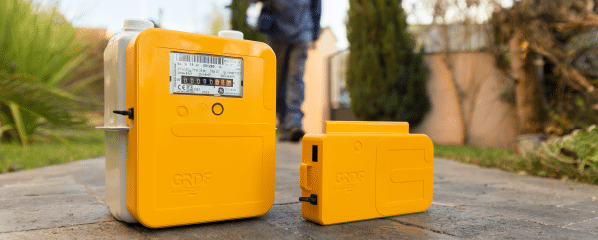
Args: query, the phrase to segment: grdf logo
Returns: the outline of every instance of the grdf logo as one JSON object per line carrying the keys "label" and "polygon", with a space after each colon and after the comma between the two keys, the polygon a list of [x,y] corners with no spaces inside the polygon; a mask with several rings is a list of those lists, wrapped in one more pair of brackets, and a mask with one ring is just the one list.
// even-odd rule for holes
{"label": "grdf logo", "polygon": [[344,183],[353,184],[360,183],[361,181],[365,176],[365,171],[360,171],[356,172],[341,172],[337,173],[336,178],[336,182],[340,184]]}
{"label": "grdf logo", "polygon": [[175,187],[187,186],[187,187],[191,186],[195,186],[206,185],[211,179],[212,172],[207,172],[209,173],[203,173],[181,174],[175,174],[173,178],[174,179],[173,183]]}

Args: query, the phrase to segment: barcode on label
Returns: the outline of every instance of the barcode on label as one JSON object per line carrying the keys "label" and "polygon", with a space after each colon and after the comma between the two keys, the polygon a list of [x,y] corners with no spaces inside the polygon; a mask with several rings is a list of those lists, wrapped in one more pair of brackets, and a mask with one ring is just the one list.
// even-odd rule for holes
{"label": "barcode on label", "polygon": [[221,57],[210,56],[200,55],[180,54],[178,56],[178,61],[183,61],[199,63],[215,64],[222,65],[224,61],[225,60]]}

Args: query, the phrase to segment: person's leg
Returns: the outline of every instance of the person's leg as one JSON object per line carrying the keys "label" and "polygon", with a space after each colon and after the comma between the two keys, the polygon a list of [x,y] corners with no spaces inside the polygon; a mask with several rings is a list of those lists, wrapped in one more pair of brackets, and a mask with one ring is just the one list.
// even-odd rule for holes
{"label": "person's leg", "polygon": [[290,138],[297,138],[297,135],[299,139],[290,139],[293,141],[298,141],[303,136],[302,125],[302,119],[304,115],[301,109],[301,106],[304,100],[304,93],[305,85],[303,80],[305,68],[305,63],[307,58],[308,44],[306,43],[299,43],[292,45],[288,53],[288,60],[286,84],[286,97],[285,101],[286,109],[286,115],[284,121],[284,125],[280,126],[284,129],[295,131],[299,130],[301,133],[290,133],[295,136]]}
{"label": "person's leg", "polygon": [[287,88],[286,79],[288,66],[286,65],[288,57],[289,45],[274,41],[270,38],[268,38],[268,43],[273,50],[276,56],[276,72],[276,89],[276,111],[279,124],[279,129],[281,129],[284,124],[285,117],[287,112],[286,108],[285,99]]}

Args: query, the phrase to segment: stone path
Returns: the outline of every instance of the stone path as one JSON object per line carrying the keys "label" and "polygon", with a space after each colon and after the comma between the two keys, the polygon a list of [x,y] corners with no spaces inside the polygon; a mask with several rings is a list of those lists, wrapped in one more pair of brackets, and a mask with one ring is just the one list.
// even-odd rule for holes
{"label": "stone path", "polygon": [[12,173],[0,174],[0,239],[55,239],[91,238],[108,239],[184,239],[188,238],[229,239],[373,239],[445,239],[464,238],[487,239],[598,239],[598,186],[518,175],[494,169],[488,169],[435,157],[434,180],[434,199],[431,207],[423,213],[328,226],[323,227],[303,220],[300,213],[300,203],[296,200],[300,194],[299,181],[299,167],[301,159],[301,144],[278,143],[276,155],[276,187],[275,204],[266,215],[256,218],[162,229],[149,229],[137,224],[127,224],[114,220],[104,202],[104,159],[100,158]]}

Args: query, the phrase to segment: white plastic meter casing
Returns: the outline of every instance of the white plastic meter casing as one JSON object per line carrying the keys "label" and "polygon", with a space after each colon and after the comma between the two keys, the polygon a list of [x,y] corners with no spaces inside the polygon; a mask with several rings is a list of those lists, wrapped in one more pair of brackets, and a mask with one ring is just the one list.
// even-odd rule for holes
{"label": "white plastic meter casing", "polygon": [[220,30],[218,34],[219,37],[223,37],[237,39],[241,39],[241,41],[244,37],[244,36],[243,32],[238,31],[234,30]]}
{"label": "white plastic meter casing", "polygon": [[104,126],[97,128],[105,130],[105,153],[106,159],[105,163],[106,173],[106,201],[112,214],[116,219],[131,223],[139,222],[128,212],[126,205],[126,168],[127,134],[129,128],[126,123],[127,116],[116,114],[112,111],[119,110],[126,110],[126,58],[126,48],[130,41],[135,39],[140,32],[149,28],[153,28],[153,23],[144,20],[132,19],[128,19],[124,21],[123,32],[116,35],[111,38],[104,52],[104,96],[105,102],[104,111]]}

